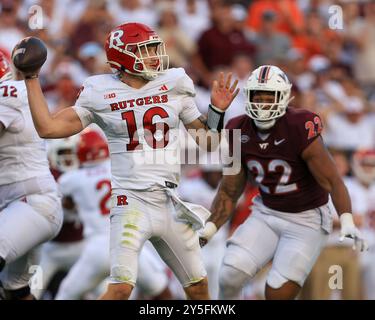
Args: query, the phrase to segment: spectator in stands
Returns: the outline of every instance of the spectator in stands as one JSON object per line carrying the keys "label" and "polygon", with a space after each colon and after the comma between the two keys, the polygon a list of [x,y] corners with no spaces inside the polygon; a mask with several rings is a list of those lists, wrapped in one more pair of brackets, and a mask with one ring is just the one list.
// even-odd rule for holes
{"label": "spectator in stands", "polygon": [[194,62],[195,67],[200,73],[201,78],[206,85],[211,84],[211,73],[215,67],[223,65],[228,67],[232,62],[234,56],[240,53],[245,53],[251,56],[254,54],[255,50],[254,46],[246,39],[244,33],[235,29],[235,22],[232,13],[232,5],[224,2],[213,7],[212,18],[213,26],[202,34],[198,42],[198,55],[195,57]]}
{"label": "spectator in stands", "polygon": [[143,23],[147,25],[152,28],[156,28],[158,18],[155,10],[146,6],[139,0],[119,0],[117,1],[109,1],[109,5],[110,11],[114,18],[114,24],[118,25],[129,22],[138,22]]}
{"label": "spectator in stands", "polygon": [[265,11],[274,11],[278,17],[276,29],[280,32],[283,32],[293,37],[301,32],[304,27],[304,19],[302,11],[300,9],[296,0],[253,0],[249,8],[249,12],[247,20],[247,24],[249,28],[257,32],[261,29],[262,19],[263,15]]}
{"label": "spectator in stands", "polygon": [[353,65],[354,67],[355,77],[364,87],[368,93],[375,92],[375,58],[374,60],[375,52],[375,3],[370,1],[364,4],[365,19],[357,21],[353,27],[352,31],[353,37],[357,46],[357,51]]}
{"label": "spectator in stands", "polygon": [[0,12],[0,46],[4,49],[9,53],[11,53],[14,47],[21,39],[25,37],[25,35],[21,28],[20,24],[17,18],[17,12],[19,5],[19,1],[6,0],[1,3]]}
{"label": "spectator in stands", "polygon": [[95,42],[88,42],[81,46],[78,53],[79,62],[80,61],[82,66],[86,71],[88,76],[102,73],[111,72],[106,64],[106,60],[105,53],[101,45]]}
{"label": "spectator in stands", "polygon": [[270,10],[263,11],[260,27],[258,32],[254,33],[252,38],[253,42],[256,47],[255,66],[258,66],[268,64],[277,64],[278,61],[285,57],[287,53],[291,46],[289,38],[285,33],[278,32],[276,28],[277,26],[277,17],[275,12]]}
{"label": "spectator in stands", "polygon": [[192,55],[196,53],[196,44],[191,39],[179,26],[179,18],[175,11],[175,7],[173,4],[162,2],[164,3],[159,4],[159,14],[158,33],[165,43],[167,52],[168,52],[170,64],[171,67],[183,67],[190,63]]}
{"label": "spectator in stands", "polygon": [[85,43],[91,41],[97,41],[97,35],[100,30],[103,29],[103,25],[110,23],[113,25],[114,21],[113,17],[108,9],[108,5],[106,0],[93,0],[88,3],[87,7],[84,12],[77,25],[73,29],[70,39],[71,49],[74,55],[77,53],[80,46]]}
{"label": "spectator in stands", "polygon": [[210,25],[209,12],[208,5],[206,1],[194,0],[185,0],[183,1],[177,1],[176,5],[177,7],[177,11],[182,14],[179,15],[180,23],[181,27],[185,32],[192,40],[197,41],[203,31],[208,29]]}
{"label": "spectator in stands", "polygon": [[359,148],[375,148],[375,128],[373,119],[369,117],[367,113],[366,113],[364,101],[355,96],[347,96],[342,103],[344,107],[344,111],[339,113],[335,112],[330,113],[327,119],[327,123],[326,124],[327,128],[325,140],[327,145],[333,148],[349,151],[353,151]]}

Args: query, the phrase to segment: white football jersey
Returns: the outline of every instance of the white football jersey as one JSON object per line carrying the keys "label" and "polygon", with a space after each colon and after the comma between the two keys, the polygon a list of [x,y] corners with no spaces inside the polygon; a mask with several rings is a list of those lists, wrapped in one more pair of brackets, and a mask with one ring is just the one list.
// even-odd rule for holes
{"label": "white football jersey", "polygon": [[63,195],[72,197],[75,203],[80,219],[83,223],[84,227],[84,236],[88,237],[95,234],[104,233],[109,233],[109,220],[111,189],[111,184],[110,161],[108,160],[93,166],[82,167],[82,168],[64,173],[59,179],[58,182],[60,190]]}
{"label": "white football jersey", "polygon": [[23,181],[34,177],[50,175],[49,167],[47,157],[45,141],[38,136],[33,123],[28,103],[26,87],[23,81],[5,81],[0,84],[0,121],[4,126],[6,130],[0,137],[0,185]]}
{"label": "white football jersey", "polygon": [[180,157],[178,130],[180,120],[185,124],[191,123],[201,115],[194,101],[195,92],[193,83],[182,68],[174,68],[169,70],[164,74],[149,82],[143,88],[135,89],[120,81],[116,75],[107,74],[90,77],[85,82],[81,93],[76,103],[75,109],[84,127],[93,122],[99,125],[105,133],[108,140],[111,157],[112,175],[112,187],[128,189],[146,189],[155,184],[165,185],[166,181],[178,184],[180,172],[179,155]]}

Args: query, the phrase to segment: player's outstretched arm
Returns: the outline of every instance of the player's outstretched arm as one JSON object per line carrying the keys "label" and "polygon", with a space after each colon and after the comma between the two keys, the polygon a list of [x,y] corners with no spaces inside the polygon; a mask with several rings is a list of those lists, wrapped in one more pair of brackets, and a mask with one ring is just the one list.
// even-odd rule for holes
{"label": "player's outstretched arm", "polygon": [[82,123],[73,108],[67,108],[53,116],[49,112],[47,103],[42,92],[38,77],[40,70],[47,58],[47,49],[43,41],[35,37],[26,37],[19,42],[14,48],[12,54],[12,61],[17,70],[25,80],[30,108],[35,127],[40,137],[45,138],[61,138],[70,136],[75,134],[83,129]]}
{"label": "player's outstretched arm", "polygon": [[237,202],[239,198],[243,192],[246,184],[246,173],[243,166],[240,171],[237,175],[224,175],[221,182],[220,186],[214,199],[213,203],[211,207],[211,215],[204,228],[200,232],[200,240],[201,246],[205,245],[216,232],[228,219],[234,211],[236,207]]}
{"label": "player's outstretched arm", "polygon": [[79,117],[74,109],[70,107],[64,109],[54,115],[50,114],[47,103],[44,97],[38,78],[34,78],[32,79],[25,79],[25,82],[27,90],[29,104],[34,124],[37,131],[40,137],[49,139],[56,138],[64,138],[75,134],[83,130],[83,126]]}
{"label": "player's outstretched arm", "polygon": [[310,171],[323,189],[330,193],[333,203],[340,217],[341,228],[340,237],[341,242],[345,237],[354,238],[354,243],[353,250],[358,245],[361,251],[366,249],[367,245],[360,232],[356,227],[353,221],[351,202],[349,194],[347,189],[337,169],[333,160],[325,147],[321,138],[319,137],[306,148],[302,153],[302,157],[307,164]]}
{"label": "player's outstretched arm", "polygon": [[239,92],[239,88],[237,88],[238,80],[235,80],[232,84],[232,73],[228,73],[225,77],[223,72],[219,74],[219,79],[213,81],[211,93],[211,103],[209,106],[207,117],[203,116],[186,125],[186,128],[196,141],[197,144],[208,151],[216,150],[217,147],[220,141],[220,136],[219,134],[223,128],[224,124],[224,116],[226,111]]}

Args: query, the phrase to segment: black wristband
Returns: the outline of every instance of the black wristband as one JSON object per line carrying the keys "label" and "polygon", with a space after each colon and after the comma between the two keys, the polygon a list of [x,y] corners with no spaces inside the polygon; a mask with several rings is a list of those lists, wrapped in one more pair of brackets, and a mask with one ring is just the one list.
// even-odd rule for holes
{"label": "black wristband", "polygon": [[225,111],[221,112],[217,110],[210,104],[208,109],[207,120],[207,126],[208,126],[210,130],[219,132],[223,129],[224,125],[224,121]]}

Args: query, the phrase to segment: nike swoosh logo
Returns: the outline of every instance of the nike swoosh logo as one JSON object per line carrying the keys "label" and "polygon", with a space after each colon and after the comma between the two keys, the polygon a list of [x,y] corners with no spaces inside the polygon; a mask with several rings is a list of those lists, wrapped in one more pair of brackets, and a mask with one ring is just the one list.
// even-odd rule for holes
{"label": "nike swoosh logo", "polygon": [[285,141],[285,139],[283,139],[278,141],[276,140],[274,141],[274,145],[278,145]]}

